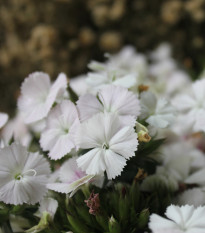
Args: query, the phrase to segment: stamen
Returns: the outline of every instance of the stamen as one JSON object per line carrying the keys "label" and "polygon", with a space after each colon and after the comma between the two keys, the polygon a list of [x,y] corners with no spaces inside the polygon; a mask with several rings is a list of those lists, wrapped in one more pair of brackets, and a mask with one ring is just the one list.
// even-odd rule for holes
{"label": "stamen", "polygon": [[16,180],[20,180],[24,177],[21,175],[19,175],[15,177]]}
{"label": "stamen", "polygon": [[36,176],[37,173],[35,169],[30,169],[22,173],[22,175],[27,175],[25,174],[30,175],[27,173],[31,172],[31,176]]}
{"label": "stamen", "polygon": [[108,147],[107,143],[103,143],[102,148],[106,150],[107,149],[109,149],[109,145]]}

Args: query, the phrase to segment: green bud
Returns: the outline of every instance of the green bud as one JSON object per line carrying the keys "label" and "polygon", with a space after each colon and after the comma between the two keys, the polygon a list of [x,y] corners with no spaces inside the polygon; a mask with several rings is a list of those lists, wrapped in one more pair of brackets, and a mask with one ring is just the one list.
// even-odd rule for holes
{"label": "green bud", "polygon": [[128,196],[127,195],[124,197],[121,196],[119,199],[119,217],[122,222],[126,224],[126,222],[129,218],[129,209],[130,201]]}
{"label": "green bud", "polygon": [[137,223],[138,223],[138,226],[141,230],[142,229],[147,225],[149,218],[149,209],[144,209],[144,211],[143,209],[139,215]]}
{"label": "green bud", "polygon": [[69,214],[67,214],[67,218],[69,222],[72,227],[73,231],[76,233],[90,233],[91,231],[85,224],[83,220],[82,223],[79,219]]}
{"label": "green bud", "polygon": [[136,131],[138,134],[138,140],[144,142],[148,142],[152,139],[151,138],[148,133],[148,129],[143,125],[138,122],[136,122]]}
{"label": "green bud", "polygon": [[115,219],[112,215],[111,218],[109,220],[109,232],[112,233],[121,233],[121,229],[120,225]]}

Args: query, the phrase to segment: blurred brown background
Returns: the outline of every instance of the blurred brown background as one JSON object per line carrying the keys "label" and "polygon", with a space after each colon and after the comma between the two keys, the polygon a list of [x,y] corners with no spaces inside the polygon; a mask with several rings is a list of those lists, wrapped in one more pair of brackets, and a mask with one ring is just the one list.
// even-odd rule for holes
{"label": "blurred brown background", "polygon": [[53,79],[60,72],[64,72],[70,77],[86,72],[86,65],[91,59],[102,60],[104,52],[117,52],[124,44],[131,44],[135,46],[138,51],[147,52],[154,48],[161,42],[167,41],[172,44],[174,51],[174,57],[195,76],[201,71],[205,63],[205,48],[204,44],[205,30],[205,0],[89,0],[0,0],[0,90],[1,96],[0,107],[0,111],[13,112],[16,105],[16,100],[21,82],[30,72],[42,70],[49,73]]}

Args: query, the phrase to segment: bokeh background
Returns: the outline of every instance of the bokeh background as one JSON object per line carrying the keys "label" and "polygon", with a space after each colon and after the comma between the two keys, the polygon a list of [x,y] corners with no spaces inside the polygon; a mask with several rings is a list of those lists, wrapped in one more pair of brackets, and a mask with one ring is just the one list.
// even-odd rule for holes
{"label": "bokeh background", "polygon": [[92,59],[103,60],[103,54],[106,52],[114,53],[118,51],[125,45],[130,44],[136,47],[137,51],[147,53],[161,43],[165,41],[171,43],[173,50],[173,55],[184,68],[188,70],[194,79],[202,70],[205,63],[205,0],[29,0],[0,0],[0,111],[13,113],[16,106],[16,99],[19,93],[19,88],[22,81],[28,74],[34,71],[43,71],[49,73],[53,80],[59,72],[65,72],[69,77],[73,77],[87,71],[87,64]]}

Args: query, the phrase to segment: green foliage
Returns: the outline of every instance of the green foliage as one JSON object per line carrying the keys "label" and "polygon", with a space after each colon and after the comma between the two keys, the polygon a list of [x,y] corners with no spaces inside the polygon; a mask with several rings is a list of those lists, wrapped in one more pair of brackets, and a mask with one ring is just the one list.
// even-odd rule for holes
{"label": "green foliage", "polygon": [[157,149],[164,143],[165,139],[161,139],[155,140],[153,139],[148,142],[149,143],[141,142],[140,143],[138,149],[136,152],[136,156],[131,158],[128,162],[127,160],[127,164],[121,175],[115,180],[118,181],[129,183],[131,184],[134,178],[138,172],[139,168],[143,168],[148,174],[153,174],[155,171],[156,167],[158,164],[159,163],[152,158],[148,156],[156,153]]}
{"label": "green foliage", "polygon": [[[171,199],[167,198],[168,202],[166,204],[162,202],[159,193],[144,193],[140,191],[140,186],[138,182],[134,181],[131,186],[123,183],[118,183],[110,187],[105,189],[101,189],[94,187],[90,187],[90,190],[94,190],[94,193],[99,193],[100,201],[100,206],[99,213],[95,215],[91,215],[89,212],[89,209],[84,201],[86,197],[84,196],[82,191],[78,191],[74,197],[67,202],[67,210],[70,214],[67,214],[68,220],[68,224],[71,230],[75,233],[88,232],[103,233],[119,233],[128,232],[139,233],[149,229],[147,227],[150,213],[156,213],[164,211],[170,200]],[[164,194],[164,201],[168,193]],[[84,231],[81,230],[83,226]]]}

